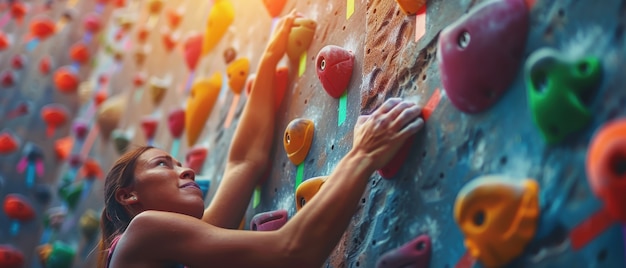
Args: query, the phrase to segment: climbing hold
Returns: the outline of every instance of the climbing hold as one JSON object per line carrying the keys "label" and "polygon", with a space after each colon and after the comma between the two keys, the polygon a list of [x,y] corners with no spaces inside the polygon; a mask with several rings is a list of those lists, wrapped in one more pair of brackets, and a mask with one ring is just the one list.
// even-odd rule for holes
{"label": "climbing hold", "polygon": [[346,91],[352,75],[354,62],[354,54],[350,51],[338,46],[332,45],[328,45],[320,50],[316,58],[316,69],[318,78],[322,84],[323,87],[329,95],[335,98],[339,98]]}
{"label": "climbing hold", "polygon": [[311,201],[311,200],[316,194],[322,186],[327,179],[327,176],[318,176],[320,177],[315,177],[308,179],[303,182],[297,187],[295,196],[296,208],[297,211],[301,210],[303,206],[307,203]]}
{"label": "climbing hold", "polygon": [[166,10],[166,16],[168,24],[168,25],[171,29],[175,29],[179,26],[181,21],[182,21],[182,17],[185,11],[181,8],[173,9],[175,8],[170,8]]}
{"label": "climbing hold", "polygon": [[154,106],[158,106],[162,101],[165,95],[167,90],[171,85],[171,80],[166,78],[161,79],[157,77],[154,76],[150,78],[149,83],[149,91],[152,102]]}
{"label": "climbing hold", "polygon": [[314,133],[314,125],[313,121],[306,119],[299,118],[291,121],[288,125],[284,133],[283,145],[288,157],[293,164],[298,165],[304,161],[311,147]]}
{"label": "climbing hold", "polygon": [[178,43],[180,38],[179,34],[171,32],[166,29],[167,30],[162,31],[162,39],[164,47],[167,52],[170,52],[176,47]]}
{"label": "climbing hold", "polygon": [[0,51],[2,51],[8,48],[11,44],[10,40],[4,32],[0,31]]}
{"label": "climbing hold", "polygon": [[26,197],[20,194],[13,193],[5,196],[3,208],[6,215],[11,219],[21,221],[29,221],[35,218],[35,211],[28,201]]}
{"label": "climbing hold", "polygon": [[99,228],[100,221],[98,216],[94,210],[88,208],[83,214],[80,218],[79,222],[79,226],[82,234],[88,240],[92,240],[98,232]]}
{"label": "climbing hold", "polygon": [[269,14],[272,18],[274,18],[278,17],[281,13],[287,1],[288,0],[263,0],[264,5],[266,8]]}
{"label": "climbing hold", "polygon": [[77,140],[83,141],[86,136],[88,131],[88,126],[87,122],[81,121],[82,120],[77,120],[73,123],[72,127],[72,131]]}
{"label": "climbing hold", "polygon": [[228,28],[234,20],[235,13],[233,3],[229,0],[215,0],[209,12],[208,18],[205,29],[203,44],[202,55],[205,55],[213,49],[225,34]]}
{"label": "climbing hold", "polygon": [[71,246],[59,240],[52,243],[52,248],[45,262],[45,267],[50,268],[70,268],[72,267],[76,252]]}
{"label": "climbing hold", "polygon": [[478,177],[471,181],[462,188],[456,198],[454,209],[454,218],[465,237],[465,245],[470,255],[477,259],[486,267],[500,267],[508,263],[522,253],[527,244],[532,240],[537,229],[537,223],[540,215],[539,200],[539,185],[535,180],[527,179],[513,180],[494,175]]}
{"label": "climbing hold", "polygon": [[116,129],[112,131],[112,137],[114,146],[119,154],[123,154],[127,149],[130,144],[130,141],[131,137],[123,131],[119,129]]}
{"label": "climbing hold", "polygon": [[299,17],[294,19],[287,46],[287,55],[291,61],[299,61],[301,56],[309,47],[313,39],[315,32],[317,24],[315,20]]}
{"label": "climbing hold", "polygon": [[254,231],[272,231],[280,229],[287,221],[288,217],[287,211],[283,209],[272,211],[256,214],[252,219],[250,223],[250,229]]}
{"label": "climbing hold", "polygon": [[613,218],[619,221],[623,224],[626,224],[626,187],[626,119],[622,118],[607,123],[600,128],[594,136],[589,146],[586,159],[587,178],[593,192],[603,202],[606,209]]}
{"label": "climbing hold", "polygon": [[63,105],[56,103],[45,105],[45,106],[41,108],[41,116],[47,126],[46,135],[48,137],[53,137],[55,130],[64,125],[68,118],[68,111]]}
{"label": "climbing hold", "polygon": [[146,26],[144,25],[139,25],[137,31],[137,40],[140,44],[144,44],[146,42],[150,32]]}
{"label": "climbing hold", "polygon": [[17,150],[19,146],[17,140],[10,132],[4,131],[0,134],[0,154],[9,154]]}
{"label": "climbing hold", "polygon": [[54,150],[57,160],[64,161],[62,160],[68,159],[67,158],[71,152],[73,145],[73,140],[71,136],[66,136],[55,141],[54,144]]}
{"label": "climbing hold", "polygon": [[27,7],[23,2],[19,1],[11,1],[10,4],[10,8],[9,13],[10,11],[11,16],[16,22],[21,23],[23,18],[28,11]]}
{"label": "climbing hold", "polygon": [[588,94],[594,91],[601,81],[602,68],[599,58],[590,56],[578,59],[570,59],[556,50],[549,48],[544,48],[536,51],[529,57],[525,65],[525,75],[530,109],[532,113],[533,120],[548,143],[555,143],[560,141],[570,134],[581,129],[591,121],[592,115],[590,109],[586,106]]}
{"label": "climbing hold", "polygon": [[145,83],[146,78],[146,74],[142,72],[138,72],[133,78],[133,85],[136,87],[140,87],[144,85]]}
{"label": "climbing hold", "polygon": [[87,63],[90,59],[90,53],[88,48],[86,44],[82,42],[78,42],[76,43],[70,47],[70,59],[80,64],[82,64]]}
{"label": "climbing hold", "polygon": [[151,116],[145,116],[140,120],[140,124],[142,129],[143,130],[146,137],[149,141],[150,144],[152,140],[153,140],[156,133],[159,121],[159,118],[158,118]]}
{"label": "climbing hold", "polygon": [[420,235],[407,243],[382,255],[376,263],[376,268],[407,268],[411,267],[420,268],[424,268],[429,267],[432,249],[432,244],[430,236],[426,235]]}
{"label": "climbing hold", "polygon": [[13,268],[20,268],[24,266],[24,256],[22,252],[18,249],[10,245],[0,245],[0,267]]}
{"label": "climbing hold", "polygon": [[22,54],[16,54],[11,60],[11,64],[12,68],[16,70],[20,70],[24,68],[24,66],[26,63],[26,56]]}
{"label": "climbing hold", "polygon": [[184,41],[183,48],[184,46],[184,53],[185,61],[189,70],[195,70],[200,58],[200,54],[202,49],[203,35],[195,32],[194,34],[188,35]]}
{"label": "climbing hold", "polygon": [[77,72],[69,66],[65,66],[58,69],[54,74],[54,83],[57,89],[62,93],[75,93],[78,88],[80,82],[78,76]]}
{"label": "climbing hold", "polygon": [[34,18],[30,21],[30,34],[35,37],[42,41],[54,34],[56,28],[56,24],[51,18],[42,15]]}
{"label": "climbing hold", "polygon": [[119,122],[121,118],[124,113],[125,108],[127,104],[127,96],[124,94],[118,94],[109,98],[99,106],[96,112],[96,122],[98,125],[103,138],[107,141],[110,136],[112,131],[117,127]]}
{"label": "climbing hold", "polygon": [[76,208],[80,199],[82,192],[83,188],[83,181],[79,181],[78,183],[61,186],[58,190],[58,195],[66,204],[68,208],[72,211]]}
{"label": "climbing hold", "polygon": [[14,84],[16,79],[15,74],[12,70],[4,70],[0,75],[0,82],[2,85],[4,87],[9,88],[7,87],[12,87]]}
{"label": "climbing hold", "polygon": [[99,162],[91,158],[87,158],[83,163],[83,164],[80,171],[80,176],[86,178],[102,178],[104,174],[101,167],[100,166]]}
{"label": "climbing hold", "polygon": [[413,15],[417,14],[419,10],[423,8],[426,4],[426,0],[396,0],[396,1],[400,7],[403,12],[408,15]]}
{"label": "climbing hold", "polygon": [[190,147],[195,144],[201,132],[204,128],[206,122],[210,115],[221,89],[222,83],[222,77],[220,73],[216,72],[210,78],[206,78],[196,81],[191,88],[189,97],[187,101],[187,106],[185,114],[185,122],[187,142]]}
{"label": "climbing hold", "polygon": [[185,110],[181,108],[178,108],[171,111],[168,116],[168,128],[172,136],[177,139],[181,137],[183,133],[185,126]]}
{"label": "climbing hold", "polygon": [[42,57],[39,63],[39,70],[42,75],[46,75],[49,74],[52,68],[52,60],[50,56],[49,55],[45,55],[47,56]]}
{"label": "climbing hold", "polygon": [[223,55],[224,59],[226,64],[229,64],[236,58],[237,54],[236,50],[232,47],[228,47],[228,48],[224,50]]}
{"label": "climbing hold", "polygon": [[231,90],[234,94],[240,94],[244,87],[249,71],[249,60],[246,58],[241,58],[232,62],[227,68],[226,72],[229,79],[229,86]]}
{"label": "climbing hold", "polygon": [[152,15],[158,15],[161,11],[163,8],[164,4],[162,0],[149,0],[147,4],[148,4],[148,12]]}
{"label": "climbing hold", "polygon": [[101,28],[101,21],[100,17],[97,13],[93,12],[86,14],[84,18],[83,19],[83,25],[86,31],[92,34],[94,34],[98,32]]}
{"label": "climbing hold", "polygon": [[448,97],[453,105],[460,110],[467,113],[479,113],[491,107],[505,92],[517,74],[522,59],[529,26],[529,12],[524,0],[509,0],[505,1],[490,1],[481,3],[456,21],[442,30],[438,42],[438,62],[442,83]]}
{"label": "climbing hold", "polygon": [[104,90],[99,90],[101,91],[97,91],[94,95],[94,105],[97,109],[108,97],[108,93]]}
{"label": "climbing hold", "polygon": [[193,147],[187,152],[187,153],[185,157],[185,166],[191,168],[196,174],[200,174],[202,171],[202,167],[203,169],[204,162],[208,154],[208,149],[203,146],[197,145]]}
{"label": "climbing hold", "polygon": [[411,136],[406,140],[404,144],[399,150],[393,158],[382,168],[377,171],[379,175],[385,179],[390,179],[394,177],[398,173],[400,169],[404,164],[414,143],[415,136]]}

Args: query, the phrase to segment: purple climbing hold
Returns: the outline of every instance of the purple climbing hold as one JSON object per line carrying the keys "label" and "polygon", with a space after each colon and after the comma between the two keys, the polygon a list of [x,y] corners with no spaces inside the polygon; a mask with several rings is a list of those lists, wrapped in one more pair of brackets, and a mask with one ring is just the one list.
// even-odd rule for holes
{"label": "purple climbing hold", "polygon": [[455,22],[443,29],[439,37],[438,50],[438,63],[441,75],[442,84],[451,103],[460,110],[467,113],[479,113],[491,107],[506,91],[516,76],[521,64],[529,27],[529,12],[524,0],[500,0],[484,2],[478,5],[467,14],[461,17]]}
{"label": "purple climbing hold", "polygon": [[252,219],[250,225],[251,230],[260,231],[271,231],[280,229],[288,220],[288,215],[286,210],[282,209],[278,210],[272,211],[256,214]]}
{"label": "purple climbing hold", "polygon": [[75,121],[72,126],[72,129],[74,134],[77,139],[82,141],[86,136],[88,131],[88,126],[86,122],[82,121]]}
{"label": "purple climbing hold", "polygon": [[431,256],[432,246],[430,237],[427,235],[421,235],[416,238],[401,246],[382,255],[376,264],[376,268],[424,268],[429,267],[429,264]]}

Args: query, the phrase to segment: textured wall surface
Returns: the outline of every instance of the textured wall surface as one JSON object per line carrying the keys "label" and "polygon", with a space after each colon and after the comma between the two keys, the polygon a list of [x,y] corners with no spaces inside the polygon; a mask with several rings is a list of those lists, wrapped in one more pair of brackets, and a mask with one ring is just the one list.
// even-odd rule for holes
{"label": "textured wall surface", "polygon": [[[429,267],[481,267],[470,256],[464,244],[464,235],[454,219],[454,206],[458,193],[468,182],[485,175],[498,175],[519,181],[530,177],[539,183],[540,220],[536,223],[541,234],[530,242],[507,267],[626,267],[622,223],[611,221],[581,247],[571,245],[576,232],[591,234],[599,228],[582,228],[582,223],[596,218],[604,204],[591,191],[585,164],[589,145],[595,133],[605,124],[626,114],[626,91],[622,88],[625,53],[623,32],[626,2],[615,0],[524,1],[530,6],[527,38],[514,79],[494,105],[479,113],[464,113],[453,105],[441,79],[439,41],[441,31],[486,1],[428,1],[425,14],[406,15],[395,1],[369,0],[290,1],[285,4],[282,15],[295,8],[306,17],[317,21],[315,36],[302,63],[285,59],[279,65],[289,67],[289,83],[284,100],[277,113],[275,143],[268,180],[260,186],[246,213],[246,229],[255,214],[284,208],[290,217],[296,213],[294,193],[297,181],[330,174],[352,143],[352,130],[358,115],[368,113],[389,97],[402,97],[424,105],[433,104],[424,130],[415,137],[403,166],[391,180],[374,173],[351,225],[325,267],[374,267],[381,256],[421,235],[428,235],[433,243]],[[22,193],[34,206],[38,218],[22,225],[18,235],[10,235],[11,220],[0,212],[0,244],[10,244],[21,250],[27,261],[26,267],[40,267],[35,250],[45,232],[46,210],[64,205],[57,191],[63,177],[72,171],[66,160],[55,158],[54,141],[65,136],[76,137],[71,130],[71,121],[80,119],[90,123],[91,137],[84,144],[76,142],[71,152],[94,158],[106,172],[119,155],[111,140],[95,131],[93,100],[80,101],[80,93],[62,94],[55,89],[50,75],[41,75],[36,64],[44,55],[51,55],[55,67],[72,63],[67,56],[68,47],[85,36],[80,23],[82,16],[98,6],[92,1],[77,1],[74,21],[31,51],[19,42],[0,52],[0,69],[11,69],[11,57],[23,52],[27,59],[26,67],[18,73],[15,86],[0,88],[0,131],[8,131],[18,138],[20,147],[16,152],[0,155],[0,198],[12,193]],[[162,32],[171,32],[183,37],[193,32],[203,32],[212,1],[167,2],[153,26],[147,12],[148,1],[131,1],[123,8],[115,8],[112,2],[102,10],[103,30],[91,44],[94,62],[80,68],[80,77],[90,88],[107,92],[110,98],[123,98],[126,108],[116,128],[126,133],[134,145],[148,143],[139,125],[142,117],[149,115],[160,118],[153,144],[170,151],[174,142],[167,128],[167,112],[184,106],[187,96],[184,89],[191,74],[184,61],[182,44],[169,52],[163,47]],[[261,1],[231,0],[235,11],[235,20],[217,46],[200,60],[192,78],[210,77],[215,72],[221,72],[224,85],[197,144],[208,148],[208,155],[198,178],[211,181],[206,205],[219,185],[225,165],[225,156],[247,96],[237,97],[228,89],[224,51],[232,47],[239,57],[248,57],[253,74],[275,20],[268,15]],[[583,98],[592,115],[590,122],[558,143],[548,144],[533,121],[523,67],[527,59],[537,50],[546,47],[554,48],[570,59],[596,57],[601,62],[602,78]],[[325,93],[315,71],[315,55],[326,45],[340,46],[355,53],[355,65],[345,99],[335,99]],[[93,267],[95,242],[78,233],[78,218],[89,209],[102,210],[103,181],[97,179],[88,195],[68,214],[54,238],[67,243],[77,250],[74,267]],[[284,129],[295,118],[311,119],[315,125],[312,147],[303,163],[297,166],[290,162],[283,148]],[[31,188],[24,183],[25,174],[15,170],[27,142],[37,144],[43,151],[45,172]],[[71,119],[50,138],[45,136],[45,126],[39,114],[40,108],[49,103],[61,103],[69,109]],[[142,65],[133,56],[143,45],[135,38],[140,24],[152,26],[146,44],[152,49]],[[21,25],[11,20],[3,25],[2,31],[18,41],[28,31],[27,22],[37,14],[31,10]],[[175,31],[166,29],[165,10],[178,7],[185,9],[183,21]],[[151,102],[150,79],[169,81],[163,102],[157,104]],[[58,20],[71,2],[54,1],[51,10],[36,11]],[[30,102],[30,113],[16,118],[6,117],[22,101]],[[119,40],[114,37],[121,31],[120,16],[134,22]],[[183,135],[178,156],[181,163],[189,147]],[[134,76],[144,73],[147,83],[141,87],[133,84]],[[486,68],[479,63],[467,69],[468,74]],[[46,188],[51,195],[50,200],[37,199]],[[507,36],[495,36],[489,43],[500,44]],[[42,6],[44,1],[31,1],[31,7]],[[107,84],[98,83],[100,76],[109,77]],[[426,18],[424,29],[415,21]],[[8,18],[6,9],[1,9],[0,17]],[[424,35],[415,41],[416,30]],[[229,113],[234,113],[229,127]]]}

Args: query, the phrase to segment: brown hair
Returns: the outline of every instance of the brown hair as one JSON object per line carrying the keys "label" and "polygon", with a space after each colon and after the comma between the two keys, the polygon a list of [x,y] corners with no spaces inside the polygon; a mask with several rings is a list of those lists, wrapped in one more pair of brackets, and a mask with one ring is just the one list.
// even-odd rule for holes
{"label": "brown hair", "polygon": [[98,267],[105,267],[108,250],[114,238],[124,232],[133,218],[128,214],[124,206],[117,201],[115,196],[117,191],[122,188],[130,186],[134,181],[134,175],[137,159],[145,152],[154,147],[148,146],[142,146],[126,152],[116,161],[111,169],[106,176],[104,188],[104,207],[101,218],[101,230],[102,236],[99,245],[100,252],[98,260]]}

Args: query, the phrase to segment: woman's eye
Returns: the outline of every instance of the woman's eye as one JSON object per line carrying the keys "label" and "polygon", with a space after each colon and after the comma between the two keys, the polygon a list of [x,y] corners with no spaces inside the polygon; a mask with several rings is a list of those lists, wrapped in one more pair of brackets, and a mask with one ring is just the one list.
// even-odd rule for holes
{"label": "woman's eye", "polygon": [[168,164],[164,161],[160,161],[156,164],[159,166],[165,166]]}

